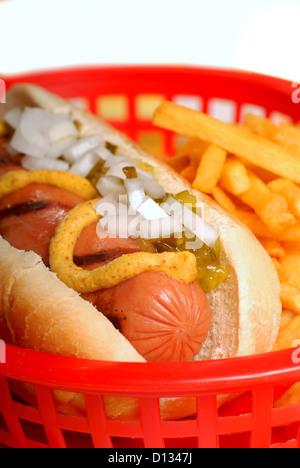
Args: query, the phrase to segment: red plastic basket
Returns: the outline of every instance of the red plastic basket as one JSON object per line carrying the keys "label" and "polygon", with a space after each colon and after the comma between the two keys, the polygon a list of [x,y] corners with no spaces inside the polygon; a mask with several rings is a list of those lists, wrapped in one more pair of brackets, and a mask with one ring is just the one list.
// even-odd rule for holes
{"label": "red plastic basket", "polygon": [[[38,353],[6,345],[6,363],[0,363],[0,444],[11,447],[85,447],[118,448],[124,447],[179,448],[203,447],[280,448],[300,448],[300,404],[275,409],[272,403],[294,383],[300,380],[300,363],[293,362],[292,350],[288,350],[256,356],[214,361],[179,363],[125,363],[90,361]],[[111,66],[103,67],[68,69],[8,77],[4,77],[7,89],[16,82],[30,82],[38,84],[69,99],[73,99],[109,119],[115,126],[146,146],[150,142],[158,149],[172,155],[175,141],[172,133],[153,128],[150,117],[154,105],[165,99],[183,103],[228,121],[240,121],[247,110],[276,118],[280,114],[295,121],[300,120],[300,107],[293,103],[291,82],[245,72],[194,67],[160,66]],[[197,400],[197,411],[194,417],[178,421],[161,421],[159,406],[159,397],[194,396]],[[109,420],[106,416],[103,401],[105,395],[138,397],[140,402],[140,419],[132,421]],[[52,389],[80,392],[85,395],[86,415],[70,416],[56,412]],[[34,384],[35,400],[31,405],[18,398],[10,389],[12,380]],[[240,393],[239,397],[219,410],[216,409],[216,395]]]}

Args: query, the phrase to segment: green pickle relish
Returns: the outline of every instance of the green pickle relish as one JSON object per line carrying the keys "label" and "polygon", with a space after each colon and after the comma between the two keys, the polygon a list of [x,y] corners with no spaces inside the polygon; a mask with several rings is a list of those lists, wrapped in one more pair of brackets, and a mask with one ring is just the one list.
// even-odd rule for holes
{"label": "green pickle relish", "polygon": [[[224,265],[222,265],[220,256],[221,244],[219,238],[213,248],[211,248],[204,244],[199,248],[186,248],[186,242],[193,243],[196,239],[187,238],[184,234],[179,238],[173,235],[168,238],[145,240],[139,238],[139,243],[141,250],[153,253],[159,253],[167,251],[175,252],[190,251],[195,255],[197,263],[197,280],[205,293],[207,293],[215,288],[225,280],[229,273]],[[170,195],[181,203],[186,205],[196,213],[197,198],[187,190],[177,194],[178,195],[168,194],[164,199],[154,200],[158,203],[162,203],[167,200]],[[95,187],[100,177],[105,175],[109,168],[103,168],[104,162],[100,160],[98,164],[91,170],[87,177]],[[137,178],[136,168],[128,166],[123,170],[127,178]],[[149,164],[140,162],[139,167],[145,171],[152,172],[154,168]],[[117,154],[119,148],[113,145],[110,148],[107,143],[108,148],[113,154]]]}
{"label": "green pickle relish", "polygon": [[186,249],[185,244],[186,240],[191,243],[191,239],[185,239],[185,237],[178,239],[172,237],[167,239],[155,240],[152,244],[158,253],[166,251],[172,251],[179,252],[187,250],[191,252],[195,255],[197,262],[197,280],[205,293],[207,293],[215,288],[227,278],[228,272],[226,268],[221,264],[220,257],[220,240],[218,239],[214,247],[211,248],[204,244],[201,248],[195,249]]}
{"label": "green pickle relish", "polygon": [[[193,239],[187,238],[184,236],[176,239],[174,235],[167,239],[160,239],[151,241],[157,252],[172,251],[179,252],[187,250],[191,252],[195,255],[197,262],[197,280],[206,294],[220,284],[227,278],[229,273],[225,266],[222,265],[220,257],[221,247],[220,239],[218,239],[213,248],[211,248],[204,244],[200,248],[192,249],[186,249],[186,242],[192,242],[197,239]],[[182,204],[189,204],[194,212],[196,211],[197,198],[186,190],[176,195],[171,196]],[[168,194],[163,201],[164,201],[171,195]]]}

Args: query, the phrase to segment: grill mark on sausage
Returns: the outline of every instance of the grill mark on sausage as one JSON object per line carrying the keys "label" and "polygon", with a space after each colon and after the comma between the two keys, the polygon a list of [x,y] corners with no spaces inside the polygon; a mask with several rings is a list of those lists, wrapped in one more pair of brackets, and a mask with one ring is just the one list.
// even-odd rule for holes
{"label": "grill mark on sausage", "polygon": [[112,250],[90,254],[83,256],[74,256],[73,261],[76,265],[80,267],[90,265],[94,263],[108,263],[125,254],[129,254],[141,251],[138,249],[121,249],[117,248]]}
{"label": "grill mark on sausage", "polygon": [[35,211],[40,211],[47,207],[55,206],[61,208],[69,210],[71,208],[61,203],[46,201],[29,201],[15,205],[0,211],[0,220],[6,217],[11,216],[18,216]]}

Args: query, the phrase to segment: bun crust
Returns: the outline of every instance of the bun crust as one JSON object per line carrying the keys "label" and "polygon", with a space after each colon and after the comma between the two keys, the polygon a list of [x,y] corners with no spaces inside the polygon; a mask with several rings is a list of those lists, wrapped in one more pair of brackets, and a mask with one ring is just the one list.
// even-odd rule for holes
{"label": "bun crust", "polygon": [[[204,219],[219,231],[221,244],[221,258],[230,273],[224,282],[208,294],[212,315],[212,323],[208,337],[196,359],[200,360],[235,357],[271,351],[279,330],[281,314],[280,287],[277,273],[267,253],[249,230],[231,215],[224,211],[207,196],[196,191],[171,168],[162,161],[147,154],[129,139],[119,133],[102,120],[74,107],[60,98],[38,87],[25,84],[15,86],[8,92],[5,113],[9,108],[26,106],[41,107],[54,113],[68,113],[81,124],[81,136],[100,132],[106,141],[125,148],[128,155],[154,165],[156,177],[168,193],[178,193],[188,188],[205,206]],[[0,336],[13,344],[40,351],[90,359],[143,362],[145,361],[103,315],[60,281],[43,264],[37,255],[16,250],[0,238]],[[109,418],[117,417],[127,419],[138,415],[138,403],[135,399],[106,397],[106,409]],[[191,398],[161,400],[162,418],[174,419],[192,414],[195,409],[195,401]],[[56,396],[59,408],[66,412],[72,412],[74,408],[85,410],[82,395],[57,392]],[[0,117],[4,110],[2,105],[0,109]]]}

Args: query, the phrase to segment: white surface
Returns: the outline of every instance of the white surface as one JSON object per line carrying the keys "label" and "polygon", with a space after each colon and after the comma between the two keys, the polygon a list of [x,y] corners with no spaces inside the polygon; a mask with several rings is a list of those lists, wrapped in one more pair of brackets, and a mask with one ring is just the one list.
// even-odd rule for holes
{"label": "white surface", "polygon": [[0,73],[13,73],[23,71],[81,64],[142,63],[180,63],[243,68],[284,77],[295,81],[300,80],[300,70],[297,46],[299,42],[300,9],[299,0],[254,0],[247,2],[232,0],[210,0],[109,0],[8,0],[0,3]]}

